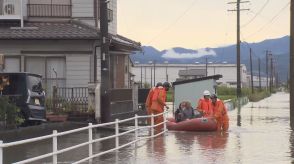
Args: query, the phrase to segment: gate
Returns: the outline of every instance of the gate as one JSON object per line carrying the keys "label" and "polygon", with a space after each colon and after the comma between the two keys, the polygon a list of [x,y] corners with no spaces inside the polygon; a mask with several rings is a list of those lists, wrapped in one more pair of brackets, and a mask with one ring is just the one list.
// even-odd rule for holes
{"label": "gate", "polygon": [[45,104],[47,104],[47,108],[49,111],[62,112],[62,111],[67,112],[87,112],[88,110],[88,88],[86,87],[74,87],[70,88],[58,87],[53,87],[53,94],[51,102],[52,105],[50,105],[50,100]]}

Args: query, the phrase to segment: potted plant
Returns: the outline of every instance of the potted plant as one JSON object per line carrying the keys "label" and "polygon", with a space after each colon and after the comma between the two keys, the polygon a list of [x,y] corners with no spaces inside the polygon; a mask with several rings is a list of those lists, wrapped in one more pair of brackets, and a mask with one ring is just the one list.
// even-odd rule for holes
{"label": "potted plant", "polygon": [[62,122],[67,121],[68,117],[68,113],[71,109],[71,105],[72,106],[70,102],[66,102],[58,103],[51,98],[47,98],[46,103],[47,111],[46,115],[46,119],[51,122]]}

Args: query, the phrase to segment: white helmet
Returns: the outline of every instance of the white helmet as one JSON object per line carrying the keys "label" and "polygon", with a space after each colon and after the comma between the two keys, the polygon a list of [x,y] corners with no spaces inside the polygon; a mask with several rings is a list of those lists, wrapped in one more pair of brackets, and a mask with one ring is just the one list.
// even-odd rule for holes
{"label": "white helmet", "polygon": [[207,90],[206,89],[203,93],[204,96],[210,96],[210,92]]}

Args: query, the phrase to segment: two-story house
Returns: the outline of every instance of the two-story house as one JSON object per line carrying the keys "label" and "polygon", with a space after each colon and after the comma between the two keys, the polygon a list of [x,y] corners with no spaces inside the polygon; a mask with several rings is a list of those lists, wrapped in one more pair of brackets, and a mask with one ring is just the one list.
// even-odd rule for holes
{"label": "two-story house", "polygon": [[[0,54],[4,54],[4,71],[9,72],[28,72],[40,74],[43,76],[47,91],[50,93],[52,86],[67,87],[87,87],[89,82],[94,82],[94,69],[97,69],[98,83],[101,79],[100,54],[99,9],[100,0],[0,0]],[[117,0],[110,0],[108,3],[109,33],[110,41],[110,77],[113,81],[112,88],[127,88],[130,84],[130,75],[129,71],[130,65],[129,55],[134,51],[140,50],[140,43],[131,40],[117,34]],[[97,60],[97,68],[94,68],[94,60]],[[97,59],[93,59],[96,52]]]}

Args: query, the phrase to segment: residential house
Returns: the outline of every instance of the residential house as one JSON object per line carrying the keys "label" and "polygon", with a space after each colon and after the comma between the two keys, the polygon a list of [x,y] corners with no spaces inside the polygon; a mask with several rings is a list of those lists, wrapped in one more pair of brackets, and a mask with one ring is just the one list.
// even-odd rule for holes
{"label": "residential house", "polygon": [[[65,87],[87,87],[89,82],[94,82],[94,69],[97,69],[97,77],[98,83],[101,79],[100,56],[99,7],[99,0],[0,0],[0,54],[4,54],[4,72],[30,72],[42,75],[47,91],[50,93],[52,86]],[[117,0],[110,0],[108,3],[109,33],[110,45],[110,73],[112,81],[111,88],[128,88],[130,85],[130,75],[129,71],[130,65],[129,55],[134,51],[140,50],[140,43],[136,42],[117,34]],[[97,68],[94,68],[94,60],[97,60]],[[96,52],[97,58],[93,59]]]}

